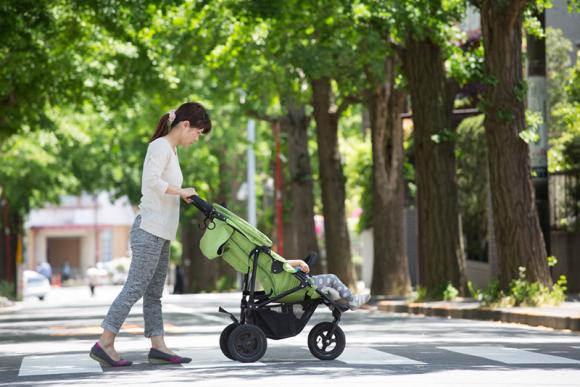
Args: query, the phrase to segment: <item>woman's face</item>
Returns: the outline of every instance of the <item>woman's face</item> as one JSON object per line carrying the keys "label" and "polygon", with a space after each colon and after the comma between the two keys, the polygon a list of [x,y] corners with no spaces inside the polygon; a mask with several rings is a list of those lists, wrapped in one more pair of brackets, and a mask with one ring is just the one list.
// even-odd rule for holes
{"label": "woman's face", "polygon": [[181,135],[180,141],[181,145],[186,146],[186,147],[192,145],[192,144],[197,142],[202,134],[203,130],[203,129],[192,127],[187,123],[183,128]]}

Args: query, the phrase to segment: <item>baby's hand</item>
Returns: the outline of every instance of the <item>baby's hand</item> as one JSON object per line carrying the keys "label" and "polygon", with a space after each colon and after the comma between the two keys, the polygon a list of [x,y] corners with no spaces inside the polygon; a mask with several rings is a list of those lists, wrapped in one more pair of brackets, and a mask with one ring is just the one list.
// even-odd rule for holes
{"label": "baby's hand", "polygon": [[301,270],[306,273],[309,273],[309,269],[310,271],[308,264],[302,260],[299,260],[299,265]]}

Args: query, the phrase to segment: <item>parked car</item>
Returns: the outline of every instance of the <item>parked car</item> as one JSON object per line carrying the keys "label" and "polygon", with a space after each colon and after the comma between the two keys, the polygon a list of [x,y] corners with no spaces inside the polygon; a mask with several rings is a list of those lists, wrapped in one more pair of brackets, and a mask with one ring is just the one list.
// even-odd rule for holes
{"label": "parked car", "polygon": [[43,275],[35,271],[29,270],[23,270],[23,297],[38,297],[42,301],[49,292],[51,288],[49,280]]}

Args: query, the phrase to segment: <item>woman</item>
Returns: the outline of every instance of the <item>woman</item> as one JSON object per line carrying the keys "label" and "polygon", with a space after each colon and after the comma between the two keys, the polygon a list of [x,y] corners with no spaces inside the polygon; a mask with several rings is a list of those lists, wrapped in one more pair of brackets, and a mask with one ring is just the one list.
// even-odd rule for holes
{"label": "woman", "polygon": [[132,362],[121,358],[114,348],[114,341],[132,306],[143,296],[144,336],[151,339],[151,347],[148,358],[151,363],[188,363],[191,359],[179,356],[167,347],[164,340],[164,335],[161,304],[161,298],[168,269],[170,242],[175,239],[179,220],[180,197],[189,204],[191,195],[196,195],[195,188],[181,188],[183,178],[178,160],[177,147],[182,146],[186,147],[198,141],[201,135],[210,132],[212,124],[208,115],[203,106],[194,102],[183,103],[177,110],[162,115],[149,144],[143,167],[142,180],[142,194],[139,213],[134,222],[131,233],[132,260],[127,280],[122,290],[113,303],[101,325],[103,332],[99,340],[91,349],[90,356],[102,364],[115,367],[130,366]]}

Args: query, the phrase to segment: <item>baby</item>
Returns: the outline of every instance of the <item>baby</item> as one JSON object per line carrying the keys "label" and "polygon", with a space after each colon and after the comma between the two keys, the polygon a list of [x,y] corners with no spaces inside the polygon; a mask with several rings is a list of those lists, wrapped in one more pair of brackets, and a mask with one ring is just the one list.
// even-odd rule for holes
{"label": "baby", "polygon": [[[321,274],[312,276],[311,277],[314,281],[314,283],[319,289],[328,288],[335,290],[341,298],[347,301],[347,306],[353,311],[370,300],[370,294],[364,294],[354,295],[347,286],[343,284],[337,276],[333,274]],[[307,263],[302,260],[288,260],[287,262],[294,268],[300,268],[304,273],[309,273],[310,269]]]}

